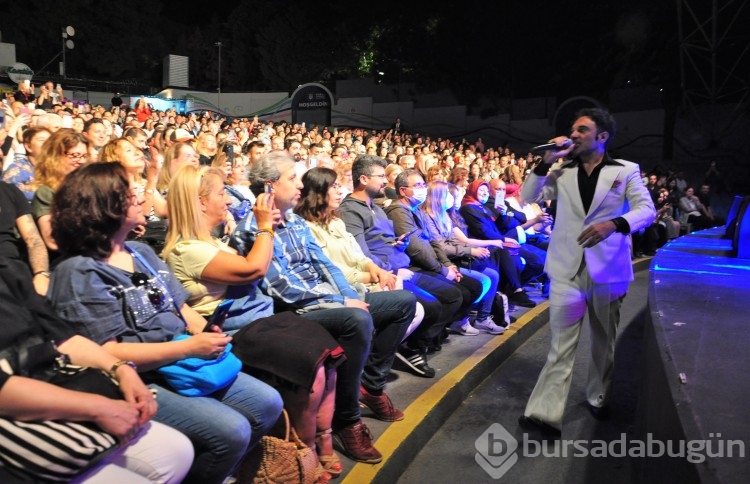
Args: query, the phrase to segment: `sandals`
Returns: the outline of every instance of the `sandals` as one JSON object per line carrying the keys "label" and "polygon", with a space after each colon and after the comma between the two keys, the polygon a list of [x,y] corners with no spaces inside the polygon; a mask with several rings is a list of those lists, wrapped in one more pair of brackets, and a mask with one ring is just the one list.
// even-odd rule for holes
{"label": "sandals", "polygon": [[320,454],[321,446],[317,441],[327,438],[331,438],[332,428],[327,429],[316,433],[316,449],[318,452],[318,458],[323,470],[332,476],[332,478],[336,478],[340,476],[343,471],[343,467],[339,458],[334,451],[332,454]]}
{"label": "sandals", "polygon": [[315,471],[315,484],[328,484],[333,477],[330,473],[326,471],[322,464],[321,465],[320,461]]}

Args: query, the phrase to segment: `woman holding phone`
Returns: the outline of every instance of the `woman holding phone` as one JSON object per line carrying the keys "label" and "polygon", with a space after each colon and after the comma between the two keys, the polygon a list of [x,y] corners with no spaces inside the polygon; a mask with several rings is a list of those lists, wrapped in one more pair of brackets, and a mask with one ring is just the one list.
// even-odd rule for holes
{"label": "woman holding phone", "polygon": [[[243,350],[257,350],[273,358],[277,378],[270,380],[282,395],[292,423],[302,440],[311,447],[315,447],[317,439],[319,458],[329,478],[341,474],[341,463],[334,453],[330,436],[335,394],[336,366],[341,359],[318,360],[320,354],[337,351],[339,344],[321,327],[288,311],[274,316],[273,301],[256,287],[265,275],[272,258],[275,228],[281,219],[281,212],[275,208],[273,194],[263,193],[258,196],[252,212],[259,226],[257,241],[246,257],[241,256],[219,239],[212,236],[211,230],[225,219],[231,201],[226,192],[223,172],[215,168],[186,165],[177,170],[170,184],[168,201],[170,220],[163,256],[188,293],[187,303],[201,315],[209,318],[224,303],[223,331],[228,334],[237,333],[235,344],[243,346]],[[267,326],[273,331],[273,324],[284,325],[287,332],[278,334],[275,338],[267,337],[260,341],[245,338],[247,330]],[[283,382],[295,383],[288,374],[308,371],[311,388],[289,385]],[[293,342],[300,335],[304,335],[306,352],[300,352]]]}

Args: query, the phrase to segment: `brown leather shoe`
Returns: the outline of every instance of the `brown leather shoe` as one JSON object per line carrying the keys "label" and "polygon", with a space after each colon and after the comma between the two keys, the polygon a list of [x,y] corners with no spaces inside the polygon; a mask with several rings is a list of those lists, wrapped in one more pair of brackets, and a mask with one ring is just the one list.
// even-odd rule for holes
{"label": "brown leather shoe", "polygon": [[364,463],[375,464],[382,461],[382,456],[379,451],[372,446],[372,436],[366,425],[361,420],[334,432],[333,439],[338,449],[348,457],[353,460]]}
{"label": "brown leather shoe", "polygon": [[361,385],[359,399],[361,406],[365,406],[371,410],[374,414],[374,417],[383,421],[390,422],[403,420],[404,416],[403,412],[394,407],[388,395],[384,392],[379,396],[372,395]]}

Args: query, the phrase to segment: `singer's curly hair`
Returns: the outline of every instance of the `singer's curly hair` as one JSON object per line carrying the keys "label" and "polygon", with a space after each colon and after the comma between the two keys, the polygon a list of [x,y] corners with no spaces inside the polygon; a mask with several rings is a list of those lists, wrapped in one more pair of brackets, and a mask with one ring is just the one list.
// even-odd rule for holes
{"label": "singer's curly hair", "polygon": [[608,132],[609,136],[605,144],[606,147],[614,138],[616,134],[616,122],[613,116],[607,111],[601,108],[585,108],[576,112],[574,119],[577,119],[581,117],[588,117],[593,121],[597,127],[597,133],[604,131]]}

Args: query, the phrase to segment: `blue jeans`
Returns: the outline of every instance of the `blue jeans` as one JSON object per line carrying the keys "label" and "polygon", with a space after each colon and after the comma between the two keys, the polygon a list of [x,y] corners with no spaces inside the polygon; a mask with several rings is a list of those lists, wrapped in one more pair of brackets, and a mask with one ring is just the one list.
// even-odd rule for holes
{"label": "blue jeans", "polygon": [[158,409],[155,420],[177,429],[189,438],[195,448],[195,459],[184,483],[220,483],[234,471],[241,458],[270,430],[280,416],[283,403],[279,393],[270,386],[244,373],[240,373],[235,381],[225,389],[205,397],[185,397],[165,387],[153,384],[149,386],[158,389],[157,395]]}
{"label": "blue jeans", "polygon": [[484,270],[480,272],[473,270],[464,268],[460,268],[461,274],[478,280],[482,285],[483,291],[472,307],[477,310],[477,319],[483,319],[491,314],[492,307],[499,282],[499,273],[488,265]]}

